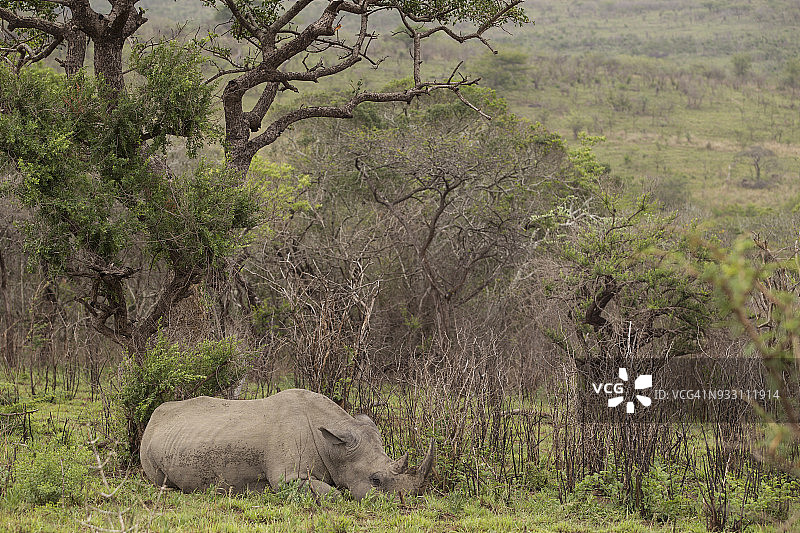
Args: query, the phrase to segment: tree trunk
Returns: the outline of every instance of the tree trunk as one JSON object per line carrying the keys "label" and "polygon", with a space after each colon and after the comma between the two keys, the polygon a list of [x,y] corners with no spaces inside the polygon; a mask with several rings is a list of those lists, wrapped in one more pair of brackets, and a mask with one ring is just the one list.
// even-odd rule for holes
{"label": "tree trunk", "polygon": [[67,50],[66,57],[62,63],[62,65],[68,78],[71,78],[84,66],[88,39],[84,33],[77,30],[73,30],[68,34],[66,39],[67,43]]}
{"label": "tree trunk", "polygon": [[434,297],[436,325],[437,333],[440,338],[447,340],[453,340],[455,337],[455,321],[454,321],[452,305],[449,299],[435,290],[433,291]]}
{"label": "tree trunk", "polygon": [[2,295],[3,304],[2,311],[2,320],[0,320],[0,327],[2,327],[3,345],[5,347],[4,354],[4,358],[8,367],[11,368],[16,368],[16,355],[12,329],[13,320],[8,292],[7,283],[8,274],[2,253],[0,249],[0,295]]}
{"label": "tree trunk", "polygon": [[[242,176],[246,175],[257,150],[253,149],[250,142],[250,133],[257,130],[260,125],[260,118],[264,113],[255,113],[255,110],[249,113],[244,113],[243,99],[248,87],[253,86],[247,78],[252,77],[252,73],[229,81],[226,85],[222,97],[226,129],[225,137],[226,163],[227,168],[234,171]],[[261,110],[265,112],[269,106],[265,108]]]}
{"label": "tree trunk", "polygon": [[106,85],[115,94],[125,93],[122,64],[122,52],[124,44],[124,40],[112,39],[108,40],[94,41],[95,48],[94,55],[94,60],[95,76],[103,79]]}
{"label": "tree trunk", "polygon": [[253,158],[253,155],[249,153],[246,149],[238,149],[234,148],[229,151],[227,155],[227,167],[241,176],[246,176]]}
{"label": "tree trunk", "polygon": [[181,272],[175,271],[170,282],[163,290],[148,316],[143,319],[132,332],[131,338],[135,357],[140,365],[149,340],[164,326],[163,319],[167,317],[171,309],[179,302],[189,296],[190,290],[199,280],[199,273],[195,271]]}

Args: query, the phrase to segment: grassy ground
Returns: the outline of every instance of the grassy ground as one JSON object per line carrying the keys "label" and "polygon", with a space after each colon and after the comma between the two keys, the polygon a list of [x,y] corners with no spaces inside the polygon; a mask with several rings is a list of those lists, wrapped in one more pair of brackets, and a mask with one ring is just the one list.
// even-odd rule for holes
{"label": "grassy ground", "polygon": [[[590,514],[571,511],[548,492],[530,495],[507,504],[478,499],[466,499],[453,495],[445,497],[431,496],[403,505],[392,499],[381,497],[368,498],[361,502],[346,501],[317,503],[292,489],[283,493],[230,497],[206,493],[188,494],[169,492],[162,494],[141,482],[132,482],[109,502],[90,502],[85,506],[63,506],[59,505],[0,507],[0,528],[4,531],[78,531],[90,529],[88,524],[106,528],[139,527],[143,530],[185,532],[214,531],[305,531],[328,532],[367,531],[490,531],[579,532],[706,531],[699,521],[683,520],[676,523],[652,523],[616,510],[593,509]],[[779,527],[770,527],[760,531],[780,531]]]}
{"label": "grassy ground", "polygon": [[[467,497],[457,491],[447,494],[432,492],[422,498],[401,500],[376,494],[359,503],[348,500],[316,502],[311,496],[291,485],[272,493],[234,496],[209,492],[190,494],[159,490],[144,479],[138,467],[120,471],[108,434],[114,435],[114,424],[100,394],[92,401],[88,388],[81,384],[74,393],[65,393],[62,383],[55,391],[43,389],[41,375],[35,375],[37,394],[31,394],[27,376],[17,375],[14,380],[0,378],[0,391],[3,400],[0,412],[31,411],[29,429],[12,428],[5,417],[0,432],[0,488],[0,531],[85,531],[96,527],[104,530],[197,531],[499,531],[574,532],[707,531],[700,498],[681,501],[685,509],[666,520],[653,515],[646,518],[618,503],[602,484],[588,483],[559,502],[556,472],[548,471],[539,490],[487,489],[478,496]],[[747,531],[800,531],[800,502],[794,499],[789,503],[788,512],[771,515],[772,509],[765,508],[763,517],[748,526]],[[49,482],[55,498],[50,503],[36,504],[31,501],[31,491],[40,490]],[[30,457],[45,450],[47,459],[42,467],[30,467]],[[103,435],[95,451],[86,443],[92,435]],[[93,466],[108,459],[102,473]]]}
{"label": "grassy ground", "polygon": [[[771,86],[759,87],[756,83],[739,84],[734,80],[715,80],[701,70],[679,69],[663,60],[621,57],[612,62],[602,61],[596,56],[567,61],[568,68],[555,69],[557,57],[546,56],[539,63],[552,66],[557,78],[531,91],[511,90],[509,98],[520,114],[541,121],[571,139],[578,129],[605,136],[607,141],[596,148],[601,159],[610,162],[614,173],[632,184],[651,189],[672,207],[684,207],[687,202],[717,214],[731,204],[787,209],[794,208],[797,201],[796,179],[800,173],[800,117],[796,110],[796,99],[790,92]],[[760,182],[756,182],[753,147],[761,147]],[[595,62],[591,69],[580,64]]]}

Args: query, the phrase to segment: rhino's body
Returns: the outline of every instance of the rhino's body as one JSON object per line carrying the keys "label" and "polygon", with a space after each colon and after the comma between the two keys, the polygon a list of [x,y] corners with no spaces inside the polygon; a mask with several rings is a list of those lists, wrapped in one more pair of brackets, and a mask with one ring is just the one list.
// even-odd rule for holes
{"label": "rhino's body", "polygon": [[419,473],[408,470],[406,458],[393,462],[384,452],[380,435],[372,420],[362,414],[354,418],[325,396],[305,390],[290,389],[264,399],[252,400],[225,400],[207,397],[163,404],[155,410],[143,435],[139,456],[146,476],[157,485],[164,485],[188,492],[215,486],[227,491],[263,490],[267,485],[275,489],[282,481],[305,480],[316,493],[327,493],[333,486],[349,489],[355,498],[361,498],[372,488],[397,491],[415,491],[421,487],[432,460],[431,449]]}

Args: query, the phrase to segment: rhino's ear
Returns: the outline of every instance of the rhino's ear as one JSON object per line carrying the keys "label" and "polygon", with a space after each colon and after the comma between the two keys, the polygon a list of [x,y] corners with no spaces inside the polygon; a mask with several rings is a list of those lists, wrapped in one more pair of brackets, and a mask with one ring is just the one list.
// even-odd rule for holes
{"label": "rhino's ear", "polygon": [[320,427],[318,428],[327,441],[335,445],[347,444],[349,445],[355,441],[355,437],[351,431],[338,427],[329,426],[327,427]]}

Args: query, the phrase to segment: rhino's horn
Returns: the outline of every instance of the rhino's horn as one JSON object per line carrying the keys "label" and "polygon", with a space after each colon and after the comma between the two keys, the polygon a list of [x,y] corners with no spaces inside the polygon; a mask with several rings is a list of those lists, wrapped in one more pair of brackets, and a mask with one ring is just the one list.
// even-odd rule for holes
{"label": "rhino's horn", "polygon": [[392,463],[390,466],[391,471],[397,474],[405,474],[408,470],[408,453],[406,452],[402,457]]}
{"label": "rhino's horn", "polygon": [[417,481],[420,487],[424,484],[426,479],[430,473],[432,469],[435,457],[435,442],[432,438],[426,455],[418,467],[417,472]]}

